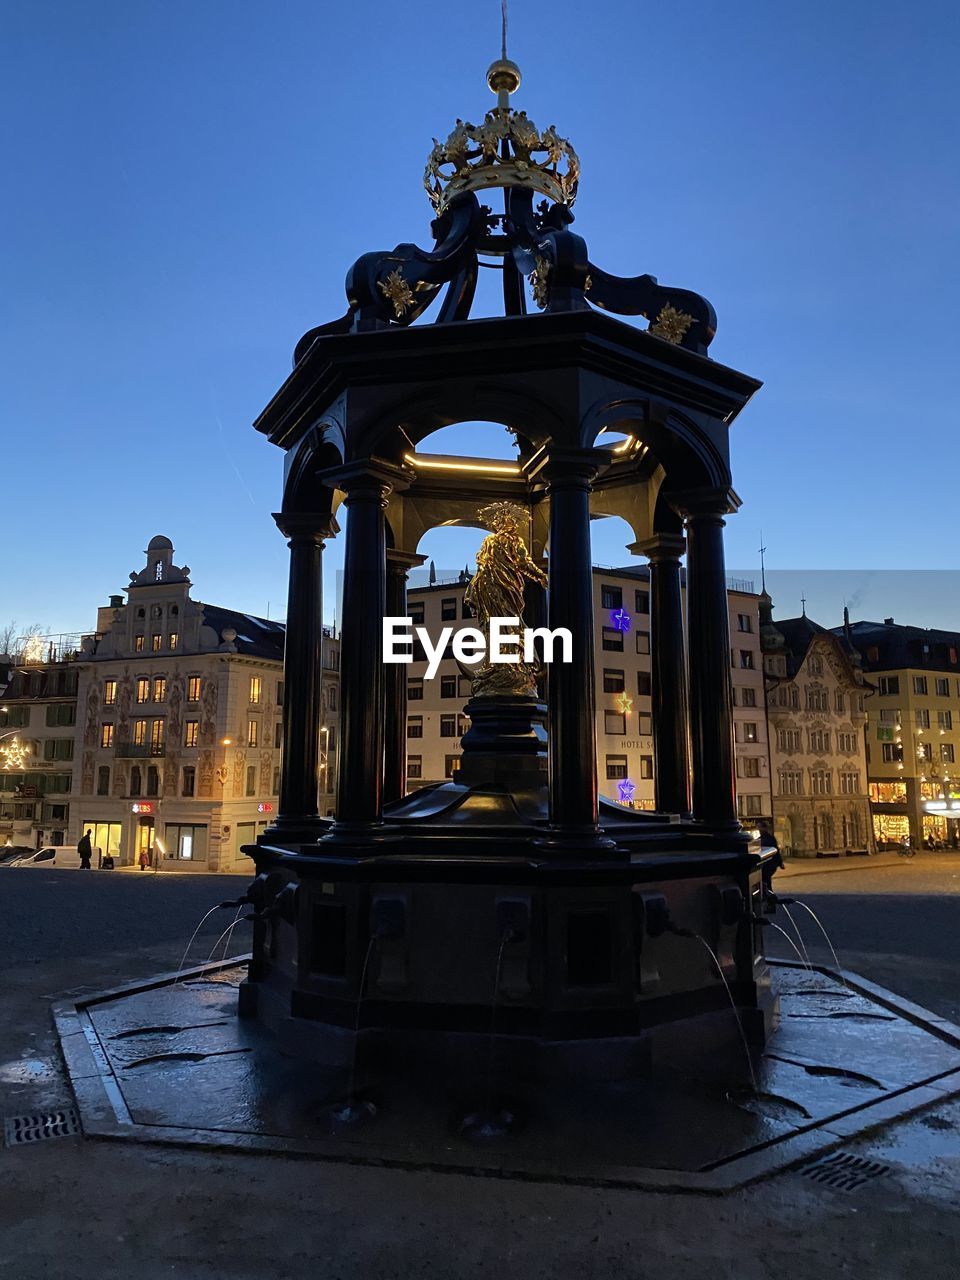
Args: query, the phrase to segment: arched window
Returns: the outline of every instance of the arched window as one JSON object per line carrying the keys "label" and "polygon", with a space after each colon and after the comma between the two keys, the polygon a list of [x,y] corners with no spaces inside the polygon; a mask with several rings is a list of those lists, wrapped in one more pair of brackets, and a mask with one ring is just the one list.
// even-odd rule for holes
{"label": "arched window", "polygon": [[133,766],[131,770],[130,783],[130,796],[140,796],[142,788],[142,776],[139,766]]}
{"label": "arched window", "polygon": [[101,796],[109,795],[110,787],[110,766],[103,765],[98,768],[97,783],[97,794]]}

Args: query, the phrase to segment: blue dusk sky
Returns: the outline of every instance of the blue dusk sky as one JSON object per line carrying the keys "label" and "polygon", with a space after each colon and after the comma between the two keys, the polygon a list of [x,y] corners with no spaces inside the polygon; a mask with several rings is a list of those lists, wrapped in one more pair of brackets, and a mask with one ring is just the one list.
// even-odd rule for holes
{"label": "blue dusk sky", "polygon": [[[191,569],[197,598],[276,617],[285,614],[286,548],[270,517],[280,502],[281,456],[250,425],[289,371],[292,348],[304,330],[344,313],[344,272],[359,254],[410,240],[429,247],[430,210],[420,179],[433,135],[444,137],[457,117],[477,120],[493,103],[483,76],[500,43],[497,0],[258,4],[250,0],[39,0],[3,6],[4,170],[0,413],[6,468],[0,621],[40,622],[48,632],[90,630],[97,605],[125,586],[152,534],[166,533]],[[809,613],[832,626],[848,598],[855,613],[960,627],[956,578],[915,579],[907,570],[952,570],[957,564],[957,411],[954,393],[960,190],[956,88],[960,7],[951,0],[813,0],[794,6],[759,0],[679,0],[671,4],[511,0],[510,48],[525,77],[513,103],[572,139],[584,163],[576,223],[598,265],[619,275],[646,272],[709,296],[720,318],[712,354],[766,384],[733,427],[734,480],[744,507],[727,525],[730,572],[757,577],[761,528],[769,566],[787,572],[776,612],[794,614],[805,591]],[[439,530],[420,547],[445,569],[473,560],[476,532]],[[626,528],[608,520],[595,526],[594,559],[607,565],[626,562]],[[328,616],[343,547],[327,550]],[[485,432],[461,427],[461,441],[489,452]]]}

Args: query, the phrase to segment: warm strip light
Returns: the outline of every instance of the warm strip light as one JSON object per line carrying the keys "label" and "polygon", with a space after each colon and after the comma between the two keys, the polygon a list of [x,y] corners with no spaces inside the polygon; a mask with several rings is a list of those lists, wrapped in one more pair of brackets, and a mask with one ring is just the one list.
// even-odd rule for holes
{"label": "warm strip light", "polygon": [[522,473],[519,465],[515,464],[488,462],[477,463],[459,462],[452,462],[426,458],[422,455],[410,454],[405,454],[404,459],[407,463],[418,468],[446,470],[461,472],[480,472],[490,474],[500,474],[518,476]]}

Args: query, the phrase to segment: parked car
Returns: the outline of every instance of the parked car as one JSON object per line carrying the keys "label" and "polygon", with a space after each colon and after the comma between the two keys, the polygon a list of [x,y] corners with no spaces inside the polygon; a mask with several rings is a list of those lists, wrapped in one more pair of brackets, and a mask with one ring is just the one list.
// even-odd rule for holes
{"label": "parked car", "polygon": [[7,865],[16,860],[21,858],[25,855],[29,855],[35,852],[32,846],[22,845],[9,845],[0,847],[0,866]]}
{"label": "parked car", "polygon": [[13,867],[34,867],[44,869],[56,868],[79,869],[81,865],[81,859],[76,845],[63,845],[61,846],[45,846],[36,851],[30,851],[26,854],[10,861],[7,865]]}

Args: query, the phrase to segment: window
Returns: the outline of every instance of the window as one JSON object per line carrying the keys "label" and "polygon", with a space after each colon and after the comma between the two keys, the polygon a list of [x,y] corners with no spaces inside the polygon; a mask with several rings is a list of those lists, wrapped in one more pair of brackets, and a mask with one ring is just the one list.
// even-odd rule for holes
{"label": "window", "polygon": [[469,716],[460,714],[457,721],[458,725],[458,736],[463,737],[469,730],[471,726],[471,720]]}
{"label": "window", "polygon": [[947,743],[940,743],[940,757],[942,762],[951,764],[955,762],[955,752],[953,744]]}
{"label": "window", "polygon": [[614,734],[625,735],[626,731],[626,718],[624,713],[610,710],[604,710],[604,732],[607,734]]}
{"label": "window", "polygon": [[422,624],[424,621],[424,610],[425,608],[423,600],[408,602],[407,609],[407,615],[413,624]]}
{"label": "window", "polygon": [[919,729],[930,729],[930,713],[928,709],[919,708],[915,710],[915,726]]}
{"label": "window", "polygon": [[250,797],[256,794],[256,781],[257,771],[255,765],[248,765],[246,769],[246,796]]}
{"label": "window", "polygon": [[476,616],[472,607],[464,597],[461,601],[461,617],[464,619],[474,618]]}
{"label": "window", "polygon": [[407,692],[408,700],[423,700],[423,678],[413,678],[408,680],[407,685]]}
{"label": "window", "polygon": [[195,720],[187,720],[185,723],[184,738],[184,746],[190,748],[197,747],[199,739],[199,721]]}
{"label": "window", "polygon": [[606,755],[606,778],[609,780],[618,780],[627,778],[627,757],[624,755]]}
{"label": "window", "polygon": [[812,655],[808,659],[807,665],[809,673],[815,676],[821,676],[823,673],[823,662],[821,657]]}
{"label": "window", "polygon": [[114,742],[114,724],[111,722],[105,722],[101,724],[100,741],[101,748],[111,747]]}
{"label": "window", "polygon": [[648,590],[637,590],[635,593],[635,612],[639,614],[650,614],[650,595]]}
{"label": "window", "polygon": [[742,724],[743,736],[743,741],[747,743],[756,743],[759,741],[758,730],[758,725],[754,722],[745,722]]}
{"label": "window", "polygon": [[48,761],[57,760],[72,760],[74,755],[74,739],[70,737],[46,739],[43,745],[43,758]]}
{"label": "window", "polygon": [[743,771],[742,776],[750,778],[760,778],[760,761],[759,757],[751,756],[742,758]]}
{"label": "window", "polygon": [[247,727],[247,746],[253,748],[258,747],[259,731],[259,722],[255,719],[249,719]]}
{"label": "window", "polygon": [[445,758],[445,772],[444,776],[449,779],[454,777],[459,770],[461,761],[459,755],[447,755]]}
{"label": "window", "polygon": [[937,715],[938,725],[939,728],[946,731],[952,730],[953,726],[952,717],[952,711],[948,710],[944,711],[938,711]]}
{"label": "window", "polygon": [[148,721],[145,719],[139,719],[134,722],[134,737],[133,735],[134,744],[141,746],[145,744],[147,739],[147,731]]}
{"label": "window", "polygon": [[110,770],[109,766],[99,766],[97,773],[97,788],[96,793],[100,796],[105,796],[109,795],[110,787]]}
{"label": "window", "polygon": [[846,708],[846,702],[844,692],[840,689],[835,689],[835,712],[839,715],[844,715]]}
{"label": "window", "polygon": [[30,726],[30,708],[26,706],[14,706],[12,707],[0,707],[0,729]]}
{"label": "window", "polygon": [[623,595],[622,588],[606,584],[601,584],[601,606],[605,609],[615,610],[622,608],[623,600]]}
{"label": "window", "polygon": [[162,638],[160,634],[153,634],[151,638],[151,647],[153,652],[160,652],[162,645]]}
{"label": "window", "polygon": [[937,696],[949,696],[949,678],[937,678],[935,681],[935,690]]}
{"label": "window", "polygon": [[636,650],[637,654],[650,654],[650,633],[647,631],[636,631]]}
{"label": "window", "polygon": [[258,676],[252,676],[249,680],[249,698],[248,700],[250,704],[259,704],[261,700],[261,678]]}
{"label": "window", "polygon": [[933,757],[933,744],[928,742],[919,744],[917,750],[918,759],[922,761],[932,761]]}
{"label": "window", "polygon": [[440,737],[456,737],[457,718],[455,714],[448,714],[440,716]]}
{"label": "window", "polygon": [[828,754],[831,750],[831,736],[828,730],[816,730],[808,732],[808,749],[811,753],[820,754]]}
{"label": "window", "polygon": [[807,686],[806,691],[806,709],[809,711],[817,711],[826,712],[828,708],[827,690],[823,688],[815,686]]}
{"label": "window", "polygon": [[332,683],[327,686],[328,705],[330,710],[337,710],[338,692],[338,686]]}
{"label": "window", "polygon": [[811,773],[811,793],[815,795],[828,795],[832,793],[832,771],[828,769],[814,769],[810,771]]}
{"label": "window", "polygon": [[621,652],[624,650],[623,636],[622,632],[613,628],[605,627],[602,630],[602,651]]}
{"label": "window", "polygon": [[187,701],[192,702],[196,702],[200,700],[201,692],[201,678],[198,676],[190,676],[187,682]]}
{"label": "window", "polygon": [[153,701],[157,703],[165,701],[167,681],[165,677],[160,676],[153,679]]}
{"label": "window", "polygon": [[800,751],[801,735],[799,730],[791,729],[780,729],[778,732],[778,749],[786,753],[793,753]]}
{"label": "window", "polygon": [[168,640],[168,647],[172,650],[176,650],[178,643],[178,634],[176,631],[169,633]]}
{"label": "window", "polygon": [[856,794],[860,791],[859,773],[856,771],[843,771],[840,775],[840,793],[848,795]]}
{"label": "window", "polygon": [[858,749],[858,736],[856,732],[838,732],[837,738],[838,744],[838,750],[843,753],[850,754],[855,753]]}
{"label": "window", "polygon": [[441,620],[445,621],[457,619],[457,602],[456,598],[442,598],[441,603]]}
{"label": "window", "polygon": [[614,693],[623,692],[625,688],[625,684],[624,671],[619,669],[611,669],[603,668],[603,691],[607,693]]}
{"label": "window", "polygon": [[145,678],[138,678],[137,683],[136,701],[141,704],[145,703],[149,700],[150,684],[149,679]]}
{"label": "window", "polygon": [[284,683],[282,680],[278,680],[276,686],[276,704],[278,708],[282,708],[284,703]]}
{"label": "window", "polygon": [[741,816],[756,816],[762,814],[762,795],[752,794],[738,796],[738,810]]}
{"label": "window", "polygon": [[913,676],[913,690],[915,694],[923,695],[927,695],[927,676]]}
{"label": "window", "polygon": [[449,698],[457,696],[457,679],[455,675],[449,675],[447,676],[441,676],[440,685],[440,692],[441,698]]}
{"label": "window", "polygon": [[165,829],[165,837],[164,842],[167,858],[189,861],[205,861],[207,856],[207,825],[184,825],[167,823]]}
{"label": "window", "polygon": [[162,719],[154,719],[151,723],[151,739],[150,746],[151,754],[157,756],[162,755],[164,750],[165,732],[165,721]]}
{"label": "window", "polygon": [[195,793],[195,787],[196,771],[194,766],[184,766],[181,772],[181,795],[185,797],[193,797]]}
{"label": "window", "polygon": [[754,654],[752,650],[740,650],[740,667],[743,669],[754,669]]}
{"label": "window", "polygon": [[278,766],[273,769],[272,790],[272,795],[279,795],[281,771]]}
{"label": "window", "polygon": [[156,766],[150,765],[147,770],[147,777],[146,794],[151,797],[157,797],[159,794],[159,772]]}
{"label": "window", "polygon": [[756,690],[752,687],[747,686],[740,689],[741,697],[741,704],[745,707],[756,707]]}
{"label": "window", "polygon": [[458,696],[468,698],[472,695],[472,679],[462,675],[458,677]]}
{"label": "window", "polygon": [[639,695],[644,696],[651,696],[652,692],[652,677],[650,672],[640,671],[637,674],[637,690]]}
{"label": "window", "polygon": [[739,632],[752,633],[752,621],[749,615],[738,612],[737,619],[737,627]]}
{"label": "window", "polygon": [[135,636],[134,647],[136,652],[142,652],[144,648],[144,636],[142,634]]}
{"label": "window", "polygon": [[117,691],[117,682],[114,678],[104,681],[104,688],[103,701],[105,705],[114,705],[116,701]]}
{"label": "window", "polygon": [[881,724],[895,726],[898,730],[901,726],[901,713],[899,708],[881,708],[879,714],[879,720]]}
{"label": "window", "polygon": [[779,791],[781,795],[797,795],[802,794],[802,776],[800,770],[779,770]]}
{"label": "window", "polygon": [[899,763],[903,761],[903,748],[901,744],[891,743],[881,743],[881,757],[883,762],[888,763]]}
{"label": "window", "polygon": [[900,691],[899,681],[899,677],[895,676],[880,676],[878,682],[879,696],[885,696],[898,695]]}
{"label": "window", "polygon": [[132,767],[130,777],[130,787],[129,792],[132,797],[140,796],[142,788],[142,777],[140,768],[136,765]]}
{"label": "window", "polygon": [[652,755],[642,755],[640,758],[640,777],[644,780],[649,780],[653,778],[653,759]]}
{"label": "window", "polygon": [[407,766],[406,770],[408,779],[420,779],[422,776],[422,755],[407,755]]}
{"label": "window", "polygon": [[419,715],[416,716],[408,716],[407,723],[407,738],[423,738],[423,717]]}
{"label": "window", "polygon": [[282,721],[278,721],[275,725],[274,730],[274,748],[279,750],[282,746],[283,725]]}
{"label": "window", "polygon": [[65,726],[73,726],[76,722],[76,705],[71,703],[49,704],[46,709],[46,723],[48,727]]}

